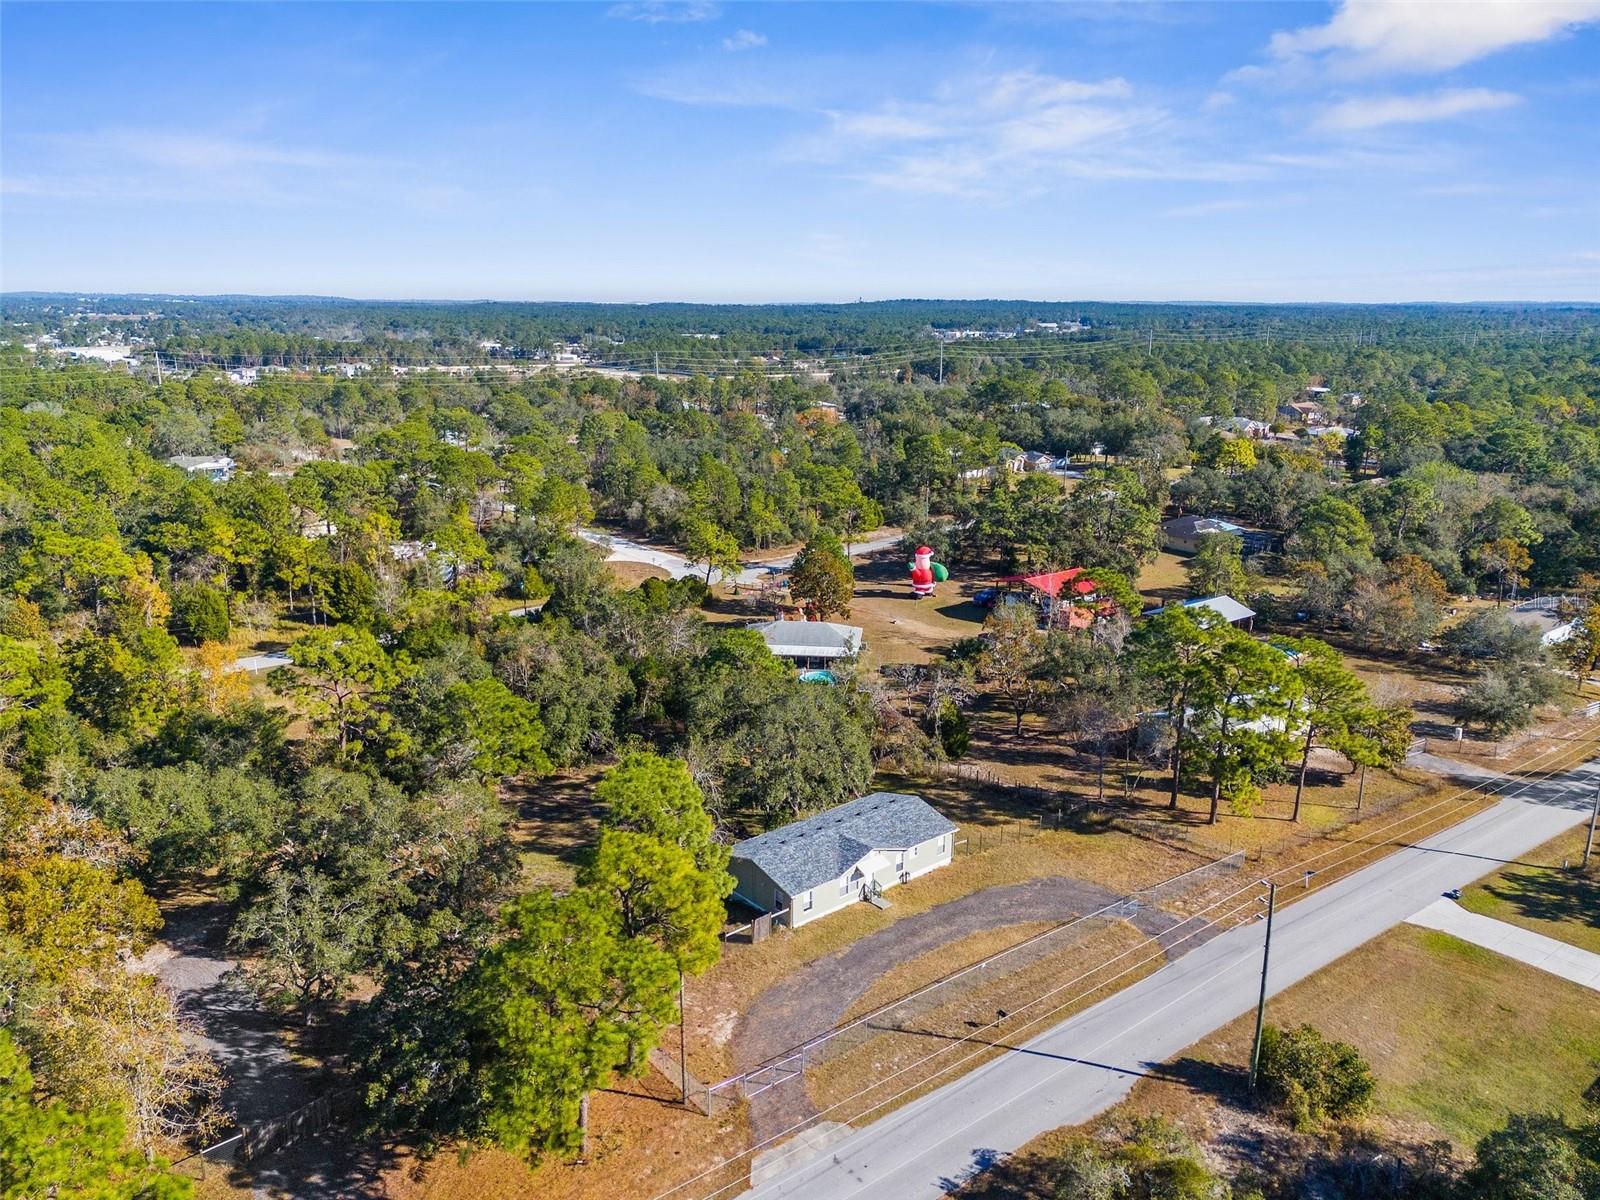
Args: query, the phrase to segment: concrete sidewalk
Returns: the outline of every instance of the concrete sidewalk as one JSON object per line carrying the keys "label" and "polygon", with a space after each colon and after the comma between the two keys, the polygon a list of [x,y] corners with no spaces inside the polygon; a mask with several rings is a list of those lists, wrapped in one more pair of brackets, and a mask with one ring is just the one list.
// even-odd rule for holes
{"label": "concrete sidewalk", "polygon": [[1408,923],[1440,931],[1600,992],[1600,955],[1512,924],[1470,912],[1451,901],[1440,898],[1409,918]]}
{"label": "concrete sidewalk", "polygon": [[[861,1200],[870,1195],[906,1200],[937,1200],[1047,1129],[1080,1124],[1122,1100],[1138,1077],[1152,1072],[1212,1031],[1254,1008],[1258,997],[1263,935],[1259,924],[1239,924],[1106,999],[1018,1045],[991,1036],[976,1036],[952,1050],[943,1065],[952,1073],[988,1045],[1002,1044],[1011,1050],[850,1133],[814,1159],[791,1163],[782,1174],[746,1193],[747,1200]],[[1275,926],[1269,994],[1277,994],[1406,919],[1450,888],[1464,887],[1493,866],[1541,845],[1588,818],[1590,797],[1600,770],[1600,759],[1554,777],[1511,781],[1495,806],[1422,841],[1402,845],[1392,853],[1281,908]],[[1251,904],[1247,890],[1228,902]]]}

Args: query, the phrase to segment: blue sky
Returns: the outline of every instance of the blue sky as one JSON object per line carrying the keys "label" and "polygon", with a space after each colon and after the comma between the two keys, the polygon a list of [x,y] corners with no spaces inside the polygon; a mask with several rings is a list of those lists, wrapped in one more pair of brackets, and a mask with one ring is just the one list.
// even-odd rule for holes
{"label": "blue sky", "polygon": [[6,3],[0,14],[0,288],[335,294],[366,297],[645,300],[841,300],[903,296],[1241,300],[1600,299],[1600,0],[1513,0],[1509,3],[944,5],[762,5],[634,1],[608,4],[110,5]]}

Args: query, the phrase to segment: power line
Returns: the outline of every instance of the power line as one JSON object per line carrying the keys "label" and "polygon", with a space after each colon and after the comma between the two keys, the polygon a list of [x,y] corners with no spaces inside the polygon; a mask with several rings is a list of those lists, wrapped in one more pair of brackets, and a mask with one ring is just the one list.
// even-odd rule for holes
{"label": "power line", "polygon": [[[1371,836],[1387,833],[1391,835],[1378,842],[1364,838],[1346,847],[1335,847],[1272,872],[1260,882],[1272,884],[1278,876],[1302,871],[1308,863],[1321,861],[1330,855],[1343,852],[1341,858],[1323,866],[1316,874],[1323,875],[1343,861],[1366,854],[1397,841],[1402,835],[1392,831],[1415,826],[1430,814],[1444,807],[1453,812],[1480,802],[1485,797],[1475,794],[1491,785],[1497,786],[1511,776],[1502,776],[1491,780],[1484,780],[1456,792],[1419,811],[1397,819],[1372,832]],[[887,1081],[934,1060],[954,1047],[973,1040],[977,1034],[995,1028],[999,1022],[991,1022],[876,1081],[871,1085],[792,1126],[735,1155],[731,1155],[697,1175],[657,1195],[654,1200],[662,1200],[750,1156],[764,1147],[805,1127],[814,1121],[875,1090]],[[1065,987],[1081,981],[1158,939],[1151,937],[1144,940],[1065,984],[1049,990],[1009,1015],[1022,1011],[1056,994]],[[927,1086],[934,1079],[982,1054],[983,1049],[955,1063],[948,1064],[933,1075],[870,1107],[865,1112],[876,1111],[911,1091]],[[1093,989],[1033,1018],[1024,1024],[1023,1029],[1035,1025],[1143,964],[1137,964],[1098,984]],[[1243,911],[1256,909],[1259,900],[1252,899],[1205,923],[1173,944],[1179,944]],[[1228,894],[1192,914],[1188,920],[1193,920],[1260,885],[1253,884]],[[1566,745],[1558,745],[1529,759],[1519,769],[1526,771],[1567,750]],[[1513,798],[1544,781],[1528,780],[1515,790],[1505,794],[1504,799]],[[1320,881],[1315,888],[1308,887],[1300,898],[1331,885],[1332,880]],[[706,1200],[727,1190],[731,1183],[706,1194]],[[1600,738],[1589,741],[1590,748],[1600,743]],[[1235,963],[1224,969],[1234,969]],[[1461,800],[1469,795],[1473,799]]]}

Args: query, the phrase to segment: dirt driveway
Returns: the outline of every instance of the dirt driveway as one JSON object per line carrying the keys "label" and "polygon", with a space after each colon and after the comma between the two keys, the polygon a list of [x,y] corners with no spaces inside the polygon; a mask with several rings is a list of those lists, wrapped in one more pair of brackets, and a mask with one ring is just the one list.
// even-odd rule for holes
{"label": "dirt driveway", "polygon": [[[1125,897],[1093,884],[1059,875],[985,889],[898,921],[833,954],[817,960],[771,986],[752,1003],[732,1035],[729,1051],[739,1072],[750,1071],[833,1028],[885,970],[973,934],[1023,923],[1064,921],[1117,903]],[[797,1077],[752,1096],[748,1110],[752,1140],[758,1143],[815,1114],[802,1080]],[[1126,918],[1142,932],[1157,937],[1168,951],[1182,938],[1185,951],[1200,943],[1181,917],[1143,905]]]}

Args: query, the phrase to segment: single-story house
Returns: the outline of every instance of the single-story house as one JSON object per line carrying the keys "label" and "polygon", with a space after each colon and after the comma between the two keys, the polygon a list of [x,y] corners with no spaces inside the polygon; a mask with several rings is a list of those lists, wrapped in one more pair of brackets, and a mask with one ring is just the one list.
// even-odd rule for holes
{"label": "single-story house", "polygon": [[837,659],[855,657],[860,653],[863,635],[862,628],[837,623],[796,620],[775,620],[751,627],[763,638],[773,655],[792,660],[798,668],[822,667]]}
{"label": "single-story house", "polygon": [[1571,640],[1585,618],[1570,614],[1578,607],[1572,597],[1546,596],[1520,602],[1512,605],[1507,614],[1513,622],[1535,629],[1540,633],[1542,646],[1551,646]]}
{"label": "single-story house", "polygon": [[235,460],[225,455],[174,455],[165,460],[170,464],[192,474],[202,475],[216,482],[226,482],[231,476],[236,466]]}
{"label": "single-story house", "polygon": [[1162,537],[1165,548],[1176,553],[1193,554],[1198,550],[1202,538],[1215,534],[1232,534],[1245,542],[1253,532],[1222,518],[1196,515],[1184,515],[1162,523]]}
{"label": "single-story house", "polygon": [[1275,543],[1275,535],[1267,531],[1243,527],[1223,518],[1189,515],[1171,519],[1162,524],[1163,543],[1165,548],[1175,553],[1193,554],[1198,550],[1202,538],[1210,534],[1227,533],[1239,538],[1242,544],[1242,553],[1247,556],[1270,551]]}
{"label": "single-story house", "polygon": [[1312,401],[1299,401],[1282,404],[1278,410],[1278,415],[1286,420],[1302,422],[1307,425],[1318,425],[1327,423],[1328,419],[1326,412],[1320,404]]}
{"label": "single-story house", "polygon": [[917,795],[877,792],[741,842],[732,847],[730,870],[735,880],[735,898],[763,913],[788,911],[786,922],[792,929],[951,862],[955,825]]}
{"label": "single-story house", "polygon": [[[1182,602],[1181,607],[1191,609],[1202,609],[1214,613],[1230,624],[1243,624],[1247,630],[1252,628],[1255,612],[1231,597],[1223,595],[1193,599]],[[1166,610],[1165,606],[1146,611],[1143,616],[1152,617]]]}
{"label": "single-story house", "polygon": [[1266,438],[1270,432],[1270,427],[1268,423],[1241,416],[1233,416],[1213,423],[1214,427],[1220,430],[1252,438]]}

